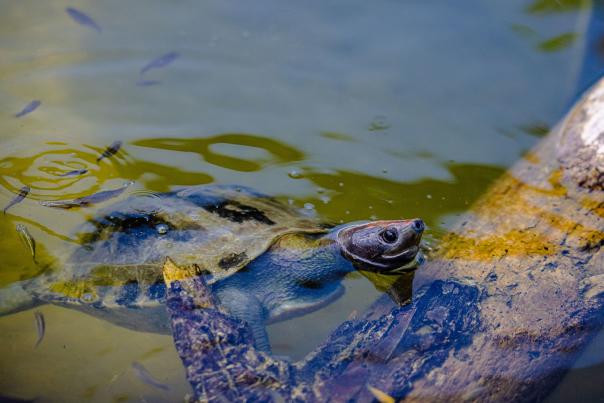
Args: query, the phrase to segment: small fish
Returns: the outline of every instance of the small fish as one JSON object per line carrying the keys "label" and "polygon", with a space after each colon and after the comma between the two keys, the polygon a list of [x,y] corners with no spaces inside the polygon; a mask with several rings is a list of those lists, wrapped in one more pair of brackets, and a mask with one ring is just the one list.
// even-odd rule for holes
{"label": "small fish", "polygon": [[137,375],[143,382],[158,388],[166,391],[169,390],[169,386],[161,383],[153,377],[145,367],[141,364],[136,361],[132,363],[132,367]]}
{"label": "small fish", "polygon": [[391,396],[384,392],[370,385],[367,385],[367,387],[372,394],[378,402],[383,403],[395,403],[395,399]]}
{"label": "small fish", "polygon": [[89,171],[86,169],[80,169],[78,170],[74,170],[64,173],[58,176],[64,177],[75,176],[83,175],[87,173]]}
{"label": "small fish", "polygon": [[3,209],[4,215],[8,209],[16,204],[20,203],[29,193],[31,188],[27,186],[23,186],[20,190],[17,196],[10,201],[8,205]]}
{"label": "small fish", "polygon": [[164,67],[168,65],[177,59],[180,55],[176,52],[170,52],[151,61],[143,67],[140,71],[140,75],[144,74],[148,71],[152,69],[160,68]]}
{"label": "small fish", "polygon": [[38,337],[34,347],[35,348],[39,345],[44,337],[45,331],[45,320],[43,314],[39,311],[35,311],[34,314],[35,318]]}
{"label": "small fish", "polygon": [[33,100],[22,109],[21,111],[14,115],[17,119],[28,114],[32,112],[36,109],[41,105],[41,101],[37,100]]}
{"label": "small fish", "polygon": [[37,263],[35,258],[36,248],[36,243],[35,241],[29,232],[26,226],[22,224],[16,224],[16,230],[21,240],[26,246],[30,251],[34,263]]}
{"label": "small fish", "polygon": [[0,403],[31,403],[35,402],[39,398],[35,397],[31,399],[24,398],[8,395],[0,395]]}
{"label": "small fish", "polygon": [[90,17],[84,13],[72,7],[67,7],[65,10],[72,19],[80,25],[87,26],[95,30],[99,33],[103,32],[102,31],[101,27]]}
{"label": "small fish", "polygon": [[68,209],[80,207],[86,207],[105,201],[118,196],[128,187],[135,182],[130,181],[120,188],[112,190],[101,191],[97,193],[87,196],[71,200],[44,201],[40,201],[40,204],[46,207]]}
{"label": "small fish", "polygon": [[122,141],[115,141],[107,148],[103,151],[101,155],[97,158],[97,162],[99,162],[104,158],[109,158],[117,153],[120,149],[122,145]]}
{"label": "small fish", "polygon": [[153,86],[161,84],[161,82],[157,80],[140,80],[136,82],[137,87],[138,86]]}

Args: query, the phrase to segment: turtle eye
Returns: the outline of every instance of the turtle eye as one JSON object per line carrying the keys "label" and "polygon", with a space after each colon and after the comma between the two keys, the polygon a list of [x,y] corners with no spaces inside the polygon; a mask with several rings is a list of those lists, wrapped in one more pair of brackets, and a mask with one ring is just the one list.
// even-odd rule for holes
{"label": "turtle eye", "polygon": [[380,234],[382,239],[387,243],[393,243],[397,241],[398,237],[398,233],[396,229],[392,228],[388,228],[382,232]]}

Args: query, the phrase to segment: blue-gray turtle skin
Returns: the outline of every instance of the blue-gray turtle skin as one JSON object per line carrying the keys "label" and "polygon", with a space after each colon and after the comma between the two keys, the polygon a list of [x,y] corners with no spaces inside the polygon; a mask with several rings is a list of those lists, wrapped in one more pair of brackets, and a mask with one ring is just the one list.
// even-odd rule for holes
{"label": "blue-gray turtle skin", "polygon": [[81,244],[59,271],[0,291],[0,296],[8,296],[0,306],[0,314],[13,312],[42,303],[51,303],[77,309],[135,330],[167,333],[171,331],[165,307],[166,289],[161,270],[163,262],[168,256],[179,264],[193,268],[192,275],[203,276],[220,305],[231,315],[248,323],[252,331],[256,345],[260,350],[271,351],[264,325],[316,310],[338,298],[344,291],[342,279],[360,265],[375,271],[389,271],[412,261],[417,253],[423,227],[421,220],[381,221],[330,228],[271,198],[242,187],[213,185],[190,187],[149,197],[130,197],[103,210],[78,230]]}

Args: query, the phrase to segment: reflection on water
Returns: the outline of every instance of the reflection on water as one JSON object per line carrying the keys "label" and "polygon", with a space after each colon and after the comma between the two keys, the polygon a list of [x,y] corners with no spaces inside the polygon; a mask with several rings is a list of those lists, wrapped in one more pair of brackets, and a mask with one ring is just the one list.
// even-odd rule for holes
{"label": "reflection on water", "polygon": [[[260,170],[269,164],[298,162],[305,159],[305,155],[301,151],[265,136],[246,134],[223,134],[205,138],[191,138],[187,139],[177,138],[139,140],[134,142],[134,145],[173,151],[197,153],[205,161],[219,167],[244,172],[252,172]],[[266,151],[266,155],[254,159],[237,157],[244,156],[249,152],[248,148]],[[215,151],[214,147],[221,145],[235,145],[232,151],[234,155]]]}
{"label": "reflection on water", "polygon": [[546,40],[538,44],[539,49],[545,52],[553,52],[561,50],[571,46],[573,42],[577,39],[578,35],[573,32],[568,32],[556,36],[552,38]]}
{"label": "reflection on water", "polygon": [[380,219],[410,217],[422,217],[437,232],[444,223],[439,219],[464,210],[477,199],[486,187],[504,172],[501,168],[492,166],[450,163],[443,166],[450,174],[450,180],[425,179],[411,182],[397,182],[356,172],[337,171],[333,172],[318,172],[311,170],[303,173],[303,177],[317,185],[322,192],[313,197],[302,199],[306,202],[312,203],[320,214],[333,220],[345,220]]}
{"label": "reflection on water", "polygon": [[[154,0],[128,6],[136,11],[136,20],[118,1],[76,4],[76,10],[92,20],[71,16],[61,4],[26,1],[1,3],[0,34],[3,61],[0,65],[0,91],[5,102],[0,112],[0,205],[5,205],[25,185],[32,187],[30,195],[0,218],[0,286],[34,277],[47,270],[61,270],[60,263],[74,247],[74,229],[108,203],[64,212],[40,206],[39,200],[72,200],[135,181],[116,201],[130,196],[147,197],[182,186],[212,183],[245,184],[301,208],[313,209],[330,222],[422,216],[429,226],[428,237],[439,240],[449,223],[557,120],[574,87],[582,40],[578,21],[587,2],[576,0],[514,0],[506,2],[366,2],[328,3],[313,0],[304,6],[265,0],[248,9],[224,1],[168,3]],[[189,390],[169,337],[127,330],[75,312],[45,305],[46,337],[34,352],[36,329],[30,310],[0,320],[0,394],[55,401],[103,401],[178,400]],[[298,357],[319,343],[337,323],[362,310],[395,281],[396,277],[354,275],[347,279],[345,296],[319,312],[268,328],[276,353]],[[142,383],[130,369],[135,360],[170,388],[169,394]],[[36,266],[14,228],[23,223],[36,241]],[[119,153],[97,163],[98,156],[117,139],[124,143]],[[33,100],[42,101],[38,108],[19,118],[14,116]],[[400,286],[399,300],[408,298],[408,289]]]}
{"label": "reflection on water", "polygon": [[534,0],[527,6],[527,11],[532,14],[562,13],[582,9],[588,9],[592,3],[588,0]]}

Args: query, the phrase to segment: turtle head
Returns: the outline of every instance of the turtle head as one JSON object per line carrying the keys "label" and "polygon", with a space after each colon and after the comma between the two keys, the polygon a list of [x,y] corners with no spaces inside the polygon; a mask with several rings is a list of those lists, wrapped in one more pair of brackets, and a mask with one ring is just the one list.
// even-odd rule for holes
{"label": "turtle head", "polygon": [[343,256],[360,269],[377,272],[388,273],[396,271],[414,261],[419,251],[419,245],[425,226],[421,219],[378,221],[360,224],[354,224],[341,228],[338,232],[336,238]]}

